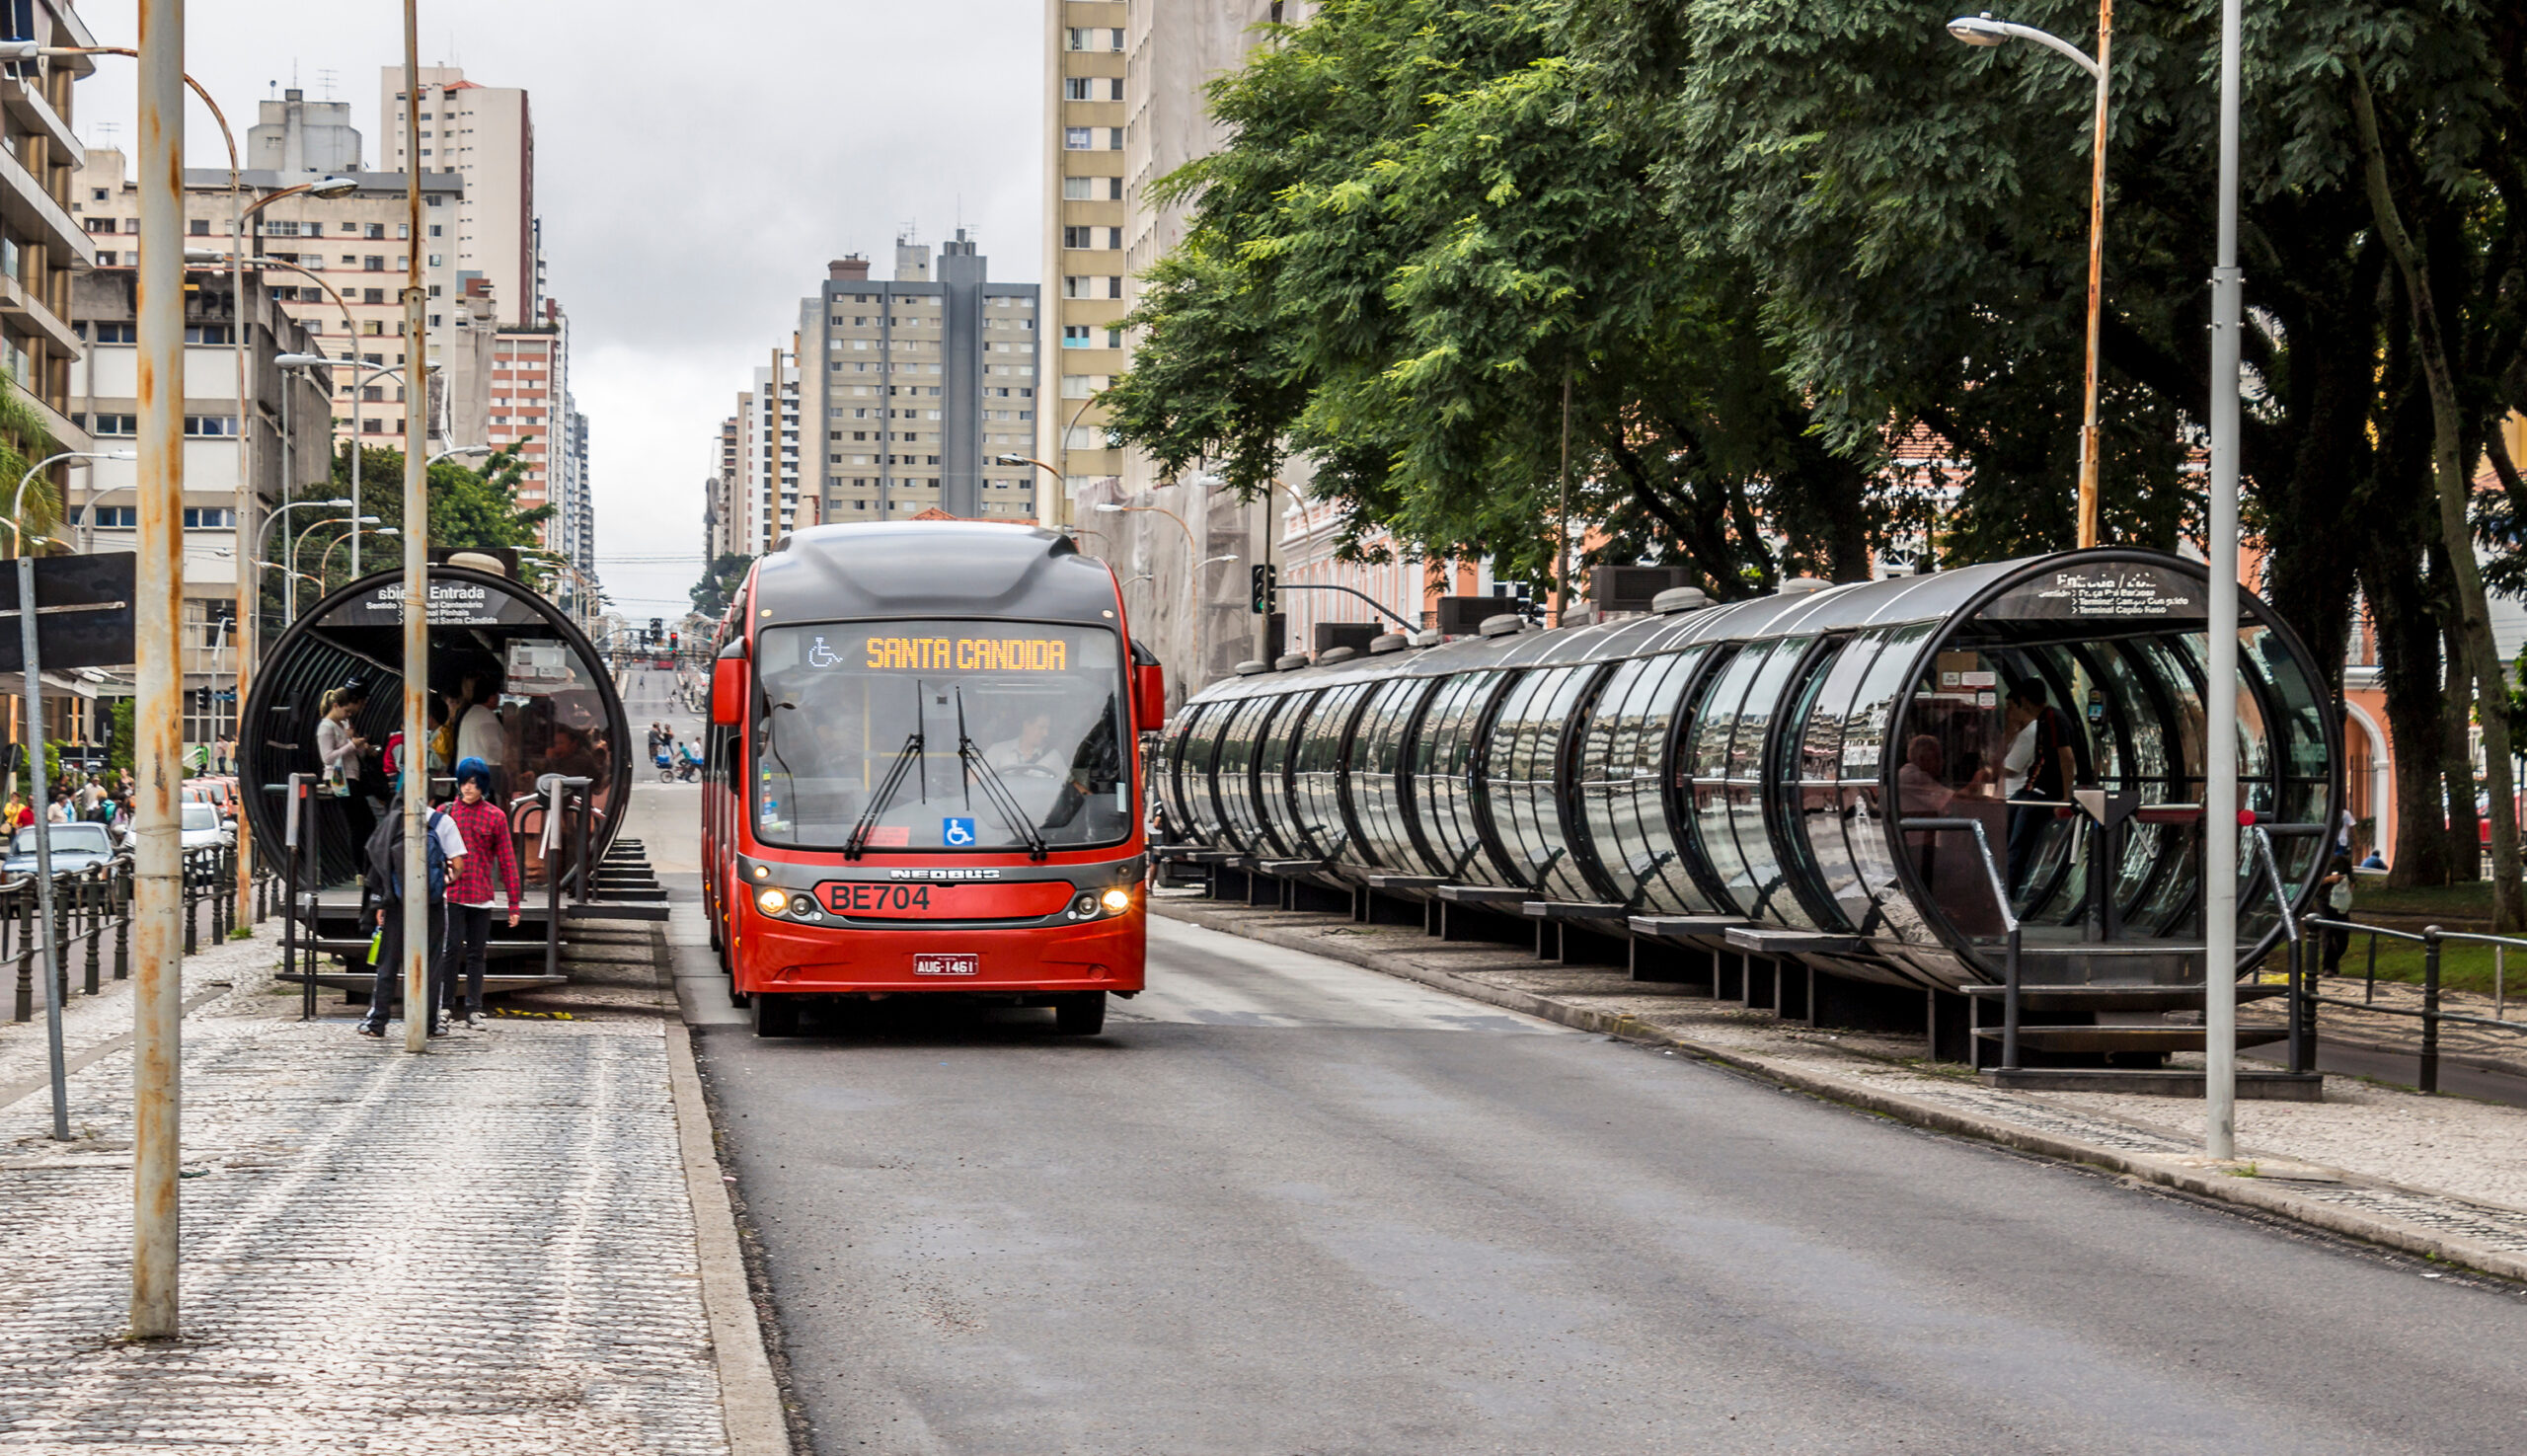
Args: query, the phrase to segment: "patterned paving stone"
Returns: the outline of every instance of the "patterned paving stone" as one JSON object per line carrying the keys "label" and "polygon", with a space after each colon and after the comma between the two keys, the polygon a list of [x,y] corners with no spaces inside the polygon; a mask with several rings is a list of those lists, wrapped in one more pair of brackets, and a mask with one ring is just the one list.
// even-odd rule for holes
{"label": "patterned paving stone", "polygon": [[63,1151],[44,1138],[46,1100],[36,1095],[0,1114],[0,1450],[161,1452],[722,1453],[726,1448],[659,1026],[651,1019],[503,1023],[421,1057],[351,1035],[346,1023],[280,1020],[267,1003],[247,1014],[197,1016],[187,1021],[184,1340],[162,1348],[121,1342],[129,1247],[128,1051],[107,1055],[72,1080],[72,1122],[90,1135]]}

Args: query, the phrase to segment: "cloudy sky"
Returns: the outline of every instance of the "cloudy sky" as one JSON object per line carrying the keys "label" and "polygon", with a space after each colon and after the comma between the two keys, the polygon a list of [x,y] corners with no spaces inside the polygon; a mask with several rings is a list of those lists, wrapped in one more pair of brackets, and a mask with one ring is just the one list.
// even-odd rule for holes
{"label": "cloudy sky", "polygon": [[[714,462],[717,424],[768,351],[795,328],[797,301],[815,287],[827,259],[856,251],[884,261],[899,229],[934,243],[961,223],[980,239],[996,278],[1038,282],[1042,9],[1038,0],[746,0],[703,7],[632,0],[421,0],[421,62],[460,64],[473,82],[530,90],[550,289],[574,318],[574,391],[590,423],[600,575],[627,616],[680,609],[701,569],[701,483]],[[379,67],[401,62],[401,6],[375,0],[190,0],[188,68],[218,100],[242,137],[260,103],[289,86],[351,103],[367,165],[378,162]],[[92,144],[133,144],[132,62],[108,57],[76,96],[76,129]],[[80,0],[79,8],[102,44],[134,43],[133,0]],[[215,127],[196,107],[188,127],[191,165],[225,166]]]}

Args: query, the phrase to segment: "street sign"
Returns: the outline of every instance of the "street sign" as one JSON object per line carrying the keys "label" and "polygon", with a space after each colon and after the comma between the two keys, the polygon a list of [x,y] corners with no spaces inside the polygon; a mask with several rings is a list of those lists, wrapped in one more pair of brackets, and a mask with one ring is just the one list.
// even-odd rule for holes
{"label": "street sign", "polygon": [[[34,560],[38,649],[43,666],[54,669],[123,665],[134,661],[135,554],[127,552],[41,557]],[[18,614],[19,576],[12,572],[0,573],[0,672],[22,672],[25,666]]]}

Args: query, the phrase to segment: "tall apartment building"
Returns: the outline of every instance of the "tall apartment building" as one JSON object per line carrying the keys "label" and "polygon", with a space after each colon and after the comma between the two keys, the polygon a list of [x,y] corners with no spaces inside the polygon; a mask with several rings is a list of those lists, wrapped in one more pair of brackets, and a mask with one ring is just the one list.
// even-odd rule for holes
{"label": "tall apartment building", "polygon": [[[0,93],[0,361],[13,391],[39,417],[61,450],[89,450],[87,433],[72,418],[70,371],[83,346],[71,324],[73,274],[89,267],[96,251],[71,206],[82,148],[71,127],[74,83],[95,69],[89,56],[65,55],[9,63]],[[54,46],[91,46],[96,43],[68,0],[23,0],[9,9],[7,35]],[[66,478],[57,466],[52,479]]]}
{"label": "tall apartment building", "polygon": [[[255,404],[252,493],[263,502],[277,500],[289,482],[323,479],[331,449],[331,433],[322,427],[328,400],[320,377],[274,365],[279,353],[313,351],[314,338],[275,301],[253,273],[246,275],[243,310],[232,305],[228,273],[206,269],[190,275],[186,303],[183,529],[185,580],[179,640],[187,689],[210,688],[210,703],[186,693],[186,742],[210,742],[234,728],[235,601],[238,563],[260,554],[281,555],[276,545],[258,553],[256,543],[277,541],[261,507],[252,512],[241,534],[236,514],[239,432],[234,341],[242,321]],[[69,298],[73,325],[87,342],[87,356],[70,370],[71,403],[101,451],[132,450],[137,421],[136,273],[127,268],[101,268],[76,279]],[[131,550],[137,542],[136,461],[100,458],[70,476],[59,536],[99,550]],[[301,513],[293,523],[330,548],[346,540],[345,511]],[[285,438],[281,421],[289,417],[318,422]],[[84,681],[64,681],[69,692],[85,695]]]}
{"label": "tall apartment building", "polygon": [[515,492],[521,508],[552,504],[556,510],[545,531],[545,548],[567,556],[583,571],[593,573],[592,552],[585,549],[582,527],[590,507],[585,498],[585,463],[582,451],[583,423],[574,421],[570,389],[570,323],[558,301],[547,298],[542,318],[535,325],[505,325],[498,331],[491,372],[490,409],[485,431],[477,440],[498,449],[517,444],[525,472]]}
{"label": "tall apartment building", "polygon": [[1033,466],[999,464],[997,456],[1030,454],[1039,414],[1037,285],[990,282],[987,260],[961,229],[933,256],[929,246],[899,240],[893,280],[872,280],[866,259],[835,260],[819,294],[802,302],[801,331],[808,421],[823,436],[808,449],[809,501],[825,521],[904,520],[932,507],[961,518],[1036,519],[1038,495]]}
{"label": "tall apartment building", "polygon": [[543,296],[535,203],[534,139],[528,93],[520,88],[488,87],[467,80],[460,66],[424,66],[418,71],[421,95],[414,124],[420,137],[407,137],[403,67],[381,67],[382,166],[401,170],[415,153],[424,171],[451,171],[465,180],[450,233],[439,240],[458,270],[490,278],[504,323],[526,325],[540,317]]}
{"label": "tall apartment building", "polygon": [[800,521],[800,387],[795,341],[792,350],[772,349],[768,366],[753,371],[753,387],[739,398],[739,438],[744,494],[748,498],[750,537],[744,549],[748,554],[762,554],[798,524],[815,524],[815,518]]}
{"label": "tall apartment building", "polygon": [[1048,164],[1043,250],[1048,280],[1046,333],[1058,349],[1045,368],[1058,382],[1035,422],[1036,455],[1061,469],[1064,490],[1047,518],[1068,520],[1071,497],[1120,481],[1122,454],[1106,446],[1104,408],[1094,398],[1123,369],[1126,356],[1120,322],[1128,310],[1125,245],[1130,210],[1126,194],[1127,28],[1132,7],[1103,0],[1048,0],[1046,133]]}
{"label": "tall apartment building", "polygon": [[[352,171],[359,191],[333,199],[303,193],[275,202],[260,214],[247,251],[274,261],[265,271],[271,296],[307,330],[319,352],[362,365],[331,370],[333,427],[340,439],[358,436],[377,446],[399,446],[409,403],[416,397],[401,375],[369,377],[368,370],[406,366],[405,316],[400,294],[411,251],[405,178],[401,174]],[[462,294],[453,264],[444,254],[424,254],[430,339],[422,360],[441,369],[428,428],[435,446],[444,447],[457,423],[481,418],[489,401],[488,344],[493,322]],[[86,149],[71,199],[102,268],[131,268],[137,265],[138,192],[119,149]],[[188,235],[203,251],[224,252],[233,214],[227,172],[194,168],[184,176]],[[444,216],[462,194],[460,178],[442,173],[422,176],[425,229],[444,226],[425,218]],[[251,191],[268,192],[309,180],[307,175],[250,171],[242,179]]]}
{"label": "tall apartment building", "polygon": [[713,472],[705,482],[706,499],[704,517],[708,540],[708,559],[713,562],[727,554],[752,554],[752,512],[741,488],[744,476],[739,430],[740,416],[732,415],[721,422]]}

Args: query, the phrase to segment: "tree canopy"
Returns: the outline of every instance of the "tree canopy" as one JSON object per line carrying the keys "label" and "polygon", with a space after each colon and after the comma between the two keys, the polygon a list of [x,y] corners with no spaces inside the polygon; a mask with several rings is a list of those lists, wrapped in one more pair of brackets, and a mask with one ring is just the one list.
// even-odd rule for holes
{"label": "tree canopy", "polygon": [[[2094,87],[2067,59],[2029,43],[1967,49],[1911,0],[1813,6],[1783,0],[1329,0],[1304,27],[1266,29],[1247,65],[1210,89],[1230,141],[1159,185],[1190,211],[1186,237],[1144,275],[1133,366],[1108,395],[1117,433],[1173,472],[1201,461],[1251,496],[1295,453],[1316,467],[1316,493],[1345,512],[1353,551],[1390,536],[1406,552],[1490,554],[1509,575],[1548,575],[1567,385],[1577,515],[1602,525],[1601,556],[1686,562],[1718,596],[1744,593],[1794,569],[1861,576],[1874,547],[1916,532],[1937,564],[2066,548],[2073,539]],[[2268,596],[2328,664],[2341,664],[2359,604],[2378,634],[2407,819],[2398,878],[2473,874],[2475,783],[2460,753],[2475,684],[2441,650],[2464,619],[2433,493],[2434,421],[2410,288],[2383,243],[2354,103],[2372,104],[2388,202],[2413,239],[2449,362],[2459,455],[2493,468],[2473,523],[2496,585],[2526,583],[2527,497],[2494,426],[2527,400],[2521,294],[2527,294],[2527,11],[2487,0],[2276,0],[2247,15],[2241,246],[2247,292],[2246,511]],[[2217,154],[2216,2],[2120,5],[2111,77],[2104,341],[2104,516],[2106,538],[2172,548],[2198,530]],[[2084,0],[2030,0],[2009,16],[2089,45],[2096,10]]]}

